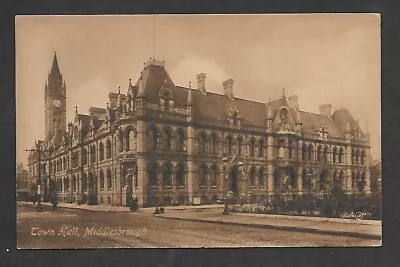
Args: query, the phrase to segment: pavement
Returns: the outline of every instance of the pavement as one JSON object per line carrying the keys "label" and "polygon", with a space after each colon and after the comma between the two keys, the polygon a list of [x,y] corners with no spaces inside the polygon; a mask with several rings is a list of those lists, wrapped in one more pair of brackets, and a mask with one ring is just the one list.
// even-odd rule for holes
{"label": "pavement", "polygon": [[[227,225],[233,225],[257,228],[265,228],[298,232],[314,233],[341,236],[380,240],[382,237],[382,232],[381,221],[332,218],[297,216],[282,215],[262,214],[238,213],[232,213],[229,215],[222,215],[223,205],[201,205],[197,206],[179,206],[165,207],[165,213],[156,216],[164,219],[186,221],[212,223]],[[131,212],[128,207],[113,206],[107,205],[81,205],[65,203],[59,203],[58,206],[63,208],[78,209],[93,211],[110,212]],[[154,207],[142,208],[138,212],[151,215],[154,211]],[[41,204],[51,206],[50,202]],[[30,201],[23,204],[33,205]]]}

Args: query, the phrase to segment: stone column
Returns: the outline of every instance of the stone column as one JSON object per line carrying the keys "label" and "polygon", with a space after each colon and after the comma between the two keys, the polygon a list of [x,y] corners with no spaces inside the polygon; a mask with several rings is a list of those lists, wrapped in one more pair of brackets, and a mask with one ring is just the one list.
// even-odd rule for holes
{"label": "stone column", "polygon": [[138,132],[137,139],[137,154],[138,160],[137,158],[138,175],[137,180],[138,178],[138,187],[137,191],[138,201],[138,205],[141,207],[145,206],[147,203],[147,160],[145,156],[145,152],[147,151],[146,134],[147,125],[145,121],[139,120],[137,123],[137,128]]}

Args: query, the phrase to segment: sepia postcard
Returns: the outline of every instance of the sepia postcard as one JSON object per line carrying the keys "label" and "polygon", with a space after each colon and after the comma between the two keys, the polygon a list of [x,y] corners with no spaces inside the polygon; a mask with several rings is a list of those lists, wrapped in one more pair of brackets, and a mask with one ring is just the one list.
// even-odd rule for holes
{"label": "sepia postcard", "polygon": [[44,16],[16,16],[16,147],[17,247],[21,249],[120,248],[278,247],[329,247],[380,246],[382,237],[381,202],[381,71],[380,14],[186,15]]}

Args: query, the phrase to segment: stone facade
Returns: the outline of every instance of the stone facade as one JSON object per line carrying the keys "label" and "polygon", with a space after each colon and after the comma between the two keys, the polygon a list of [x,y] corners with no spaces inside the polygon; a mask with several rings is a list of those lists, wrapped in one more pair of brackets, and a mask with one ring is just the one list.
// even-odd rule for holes
{"label": "stone facade", "polygon": [[[232,191],[236,196],[253,201],[262,201],[276,193],[293,192],[299,194],[310,192],[325,192],[336,182],[348,193],[364,191],[369,193],[370,177],[369,156],[370,150],[369,135],[361,130],[358,123],[346,109],[337,110],[331,114],[331,105],[320,106],[321,114],[314,114],[300,110],[297,96],[286,97],[284,90],[281,98],[263,103],[241,99],[234,96],[234,81],[230,79],[224,82],[222,88],[223,94],[207,93],[205,73],[198,74],[197,88],[176,86],[169,76],[163,62],[152,59],[145,63],[143,71],[135,84],[129,81],[127,93],[110,93],[106,108],[91,107],[88,115],[80,114],[76,106],[74,122],[66,123],[66,99],[67,89],[59,70],[57,59],[55,55],[46,90],[46,135],[41,159],[44,199],[51,180],[57,180],[60,201],[96,204],[127,205],[131,196],[137,195],[140,206],[151,206],[157,203],[174,204],[190,204],[199,199],[203,203],[214,203],[223,198],[227,191]],[[31,154],[29,158],[29,175],[34,181],[37,176],[37,154]]]}

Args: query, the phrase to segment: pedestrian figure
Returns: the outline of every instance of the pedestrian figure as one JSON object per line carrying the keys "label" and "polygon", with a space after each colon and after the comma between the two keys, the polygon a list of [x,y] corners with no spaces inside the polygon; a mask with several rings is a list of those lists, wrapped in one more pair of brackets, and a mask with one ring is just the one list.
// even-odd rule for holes
{"label": "pedestrian figure", "polygon": [[156,209],[154,213],[155,214],[160,214],[160,211],[158,206],[157,204]]}
{"label": "pedestrian figure", "polygon": [[160,213],[163,214],[164,214],[164,207],[162,205],[160,208]]}

